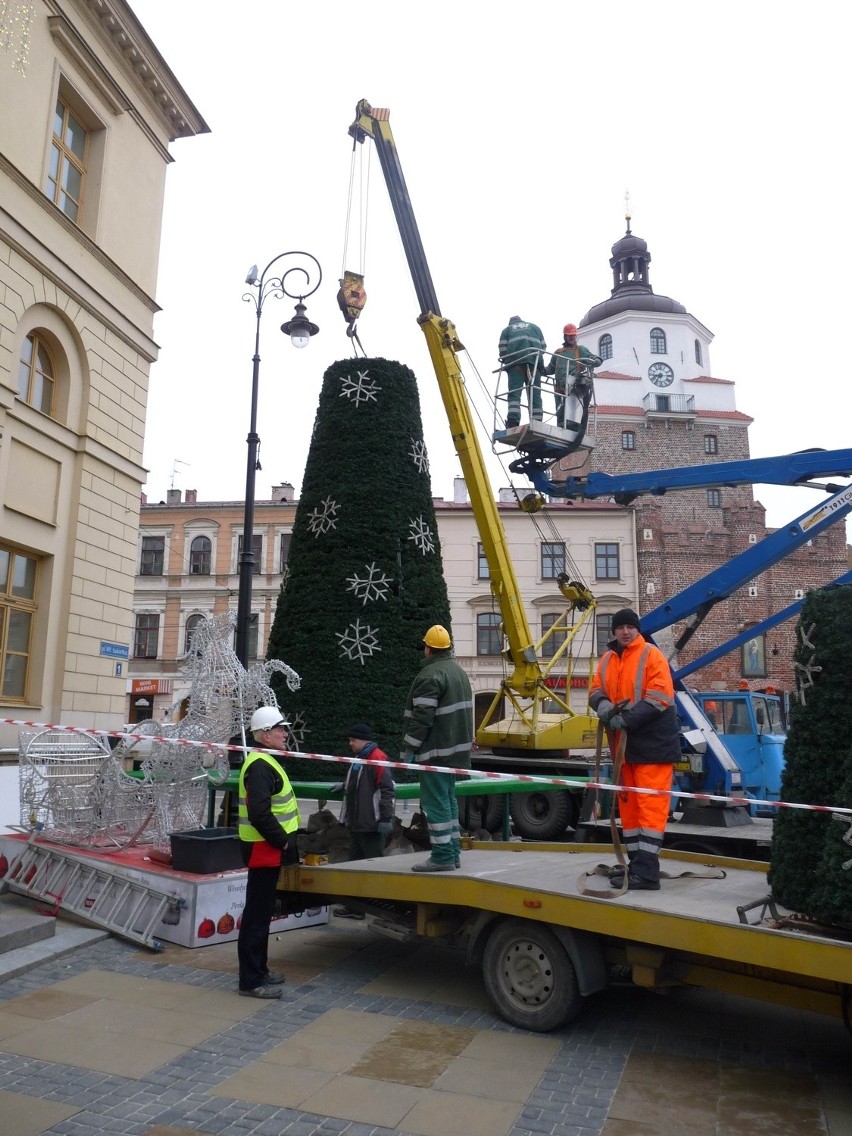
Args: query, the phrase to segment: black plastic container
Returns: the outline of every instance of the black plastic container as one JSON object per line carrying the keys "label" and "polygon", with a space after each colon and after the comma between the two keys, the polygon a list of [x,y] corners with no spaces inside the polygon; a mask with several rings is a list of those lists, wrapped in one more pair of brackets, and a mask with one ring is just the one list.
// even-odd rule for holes
{"label": "black plastic container", "polygon": [[176,870],[198,874],[208,874],[244,868],[237,828],[215,827],[170,834],[172,865]]}

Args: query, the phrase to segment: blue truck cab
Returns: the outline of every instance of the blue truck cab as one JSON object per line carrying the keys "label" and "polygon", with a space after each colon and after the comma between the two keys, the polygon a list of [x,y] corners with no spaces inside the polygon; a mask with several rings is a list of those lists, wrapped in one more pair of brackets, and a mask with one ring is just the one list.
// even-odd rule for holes
{"label": "blue truck cab", "polygon": [[[781,697],[777,694],[745,690],[693,693],[693,696],[741,769],[744,795],[759,800],[780,801],[781,782],[786,734],[785,715]],[[774,816],[776,810],[753,805],[748,810],[754,816]]]}

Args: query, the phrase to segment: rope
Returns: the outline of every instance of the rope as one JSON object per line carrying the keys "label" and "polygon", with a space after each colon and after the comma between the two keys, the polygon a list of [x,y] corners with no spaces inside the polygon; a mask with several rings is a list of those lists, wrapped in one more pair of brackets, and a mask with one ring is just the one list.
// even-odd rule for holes
{"label": "rope", "polygon": [[[590,873],[581,873],[577,880],[578,890],[581,895],[590,895],[598,898],[613,899],[624,895],[628,889],[628,865],[625,855],[621,832],[616,822],[618,807],[618,796],[613,801],[614,806],[610,811],[610,828],[613,847],[622,877],[620,885],[603,890],[588,887],[587,882],[589,875],[606,875],[608,879],[613,879],[613,873],[607,865],[599,865]],[[619,778],[626,748],[626,735],[622,732],[619,744],[615,749],[615,757],[613,765],[613,779],[617,782]],[[599,780],[604,732],[604,723],[599,719],[598,724],[595,753],[595,780]],[[607,729],[608,742],[612,751],[612,732]],[[597,790],[596,788],[593,808],[597,808]]]}
{"label": "rope", "polygon": [[[513,773],[503,773],[464,768],[415,763],[414,768],[421,771],[452,774],[466,778],[480,778],[493,781],[516,781],[526,784],[537,784],[580,789],[591,789],[615,793],[627,792],[655,796],[663,796],[748,806],[755,805],[783,810],[793,810],[840,814],[844,817],[852,817],[852,807],[762,800],[758,798],[730,797],[716,794],[687,792],[682,790],[657,790],[602,782]],[[246,753],[247,747],[203,741],[67,725],[36,722],[0,717],[0,724],[39,729],[58,730],[90,736],[154,741],[166,744]],[[295,751],[269,750],[276,755],[319,762],[350,765],[359,762],[359,758]],[[412,770],[412,764],[389,760],[371,762],[377,767],[405,770]]]}

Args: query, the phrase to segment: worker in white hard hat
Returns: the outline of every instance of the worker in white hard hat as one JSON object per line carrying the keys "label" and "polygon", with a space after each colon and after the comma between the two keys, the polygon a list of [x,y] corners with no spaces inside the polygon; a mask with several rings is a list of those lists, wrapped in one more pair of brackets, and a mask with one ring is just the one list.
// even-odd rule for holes
{"label": "worker in white hard hat", "polygon": [[289,744],[289,724],[277,707],[263,706],[253,712],[249,728],[257,745],[248,752],[240,772],[238,796],[238,832],[245,864],[248,869],[245,902],[238,939],[239,994],[266,1000],[280,998],[285,977],[282,973],[269,970],[267,959],[270,922],[273,917],[281,865],[299,862],[296,834],[300,821],[298,804],[288,777],[275,751],[286,751]]}
{"label": "worker in white hard hat", "polygon": [[[470,769],[473,735],[473,696],[468,676],[452,657],[452,642],[448,631],[442,625],[433,625],[423,637],[425,660],[409,691],[404,718],[404,759],[418,763]],[[413,866],[412,871],[423,872],[449,871],[460,866],[460,835],[457,798],[455,792],[456,775],[428,772],[420,774],[421,807],[426,814],[432,853],[428,859]]]}

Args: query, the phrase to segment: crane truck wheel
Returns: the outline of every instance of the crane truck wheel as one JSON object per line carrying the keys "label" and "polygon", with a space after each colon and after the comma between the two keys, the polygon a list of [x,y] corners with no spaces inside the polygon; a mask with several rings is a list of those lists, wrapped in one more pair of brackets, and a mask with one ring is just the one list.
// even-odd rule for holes
{"label": "crane truck wheel", "polygon": [[563,836],[568,828],[576,828],[579,817],[579,800],[571,792],[562,790],[512,794],[510,810],[515,833],[524,839],[541,841],[556,840]]}
{"label": "crane truck wheel", "polygon": [[560,1027],[578,1014],[583,1004],[574,968],[564,947],[548,927],[532,921],[511,918],[499,921],[490,933],[483,952],[482,969],[487,992],[499,1014],[513,1026],[537,1032],[546,1032]]}
{"label": "crane truck wheel", "polygon": [[482,797],[459,798],[459,813],[461,825],[465,827],[466,806],[469,802],[469,831],[473,832],[484,829],[490,834],[502,833],[502,829],[505,804],[505,795],[486,795]]}

